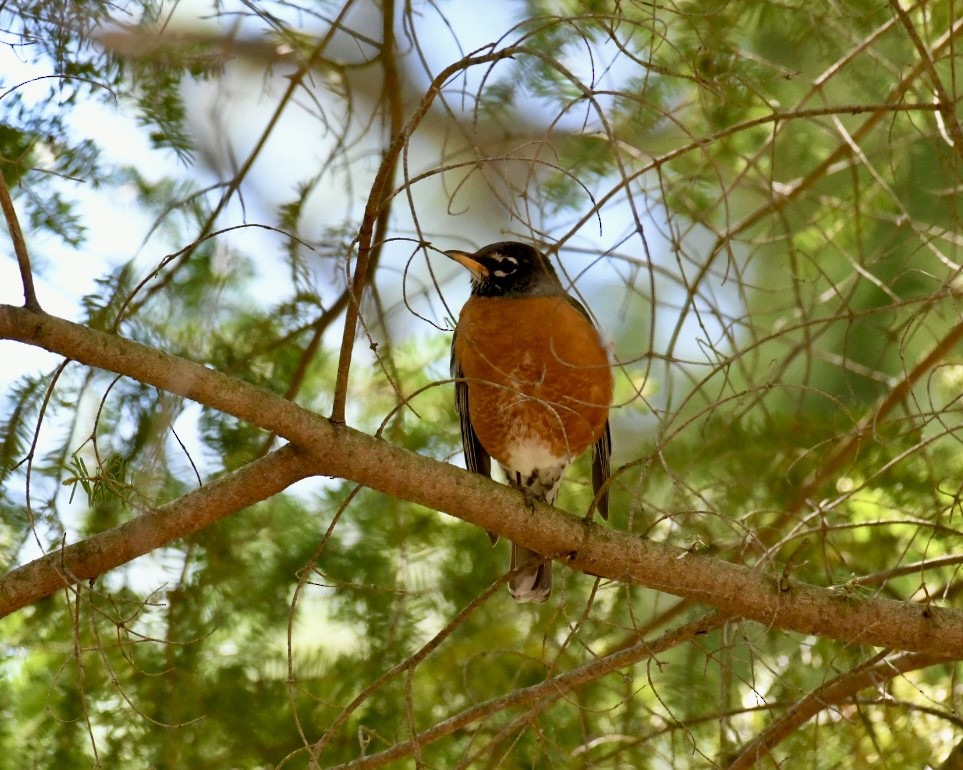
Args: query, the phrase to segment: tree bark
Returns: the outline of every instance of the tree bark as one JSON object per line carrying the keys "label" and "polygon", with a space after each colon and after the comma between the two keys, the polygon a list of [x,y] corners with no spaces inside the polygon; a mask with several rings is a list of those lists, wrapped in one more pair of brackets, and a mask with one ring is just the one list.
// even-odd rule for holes
{"label": "tree bark", "polygon": [[[283,437],[302,451],[282,450],[257,462],[291,466],[269,475],[256,463],[113,530],[65,547],[10,572],[0,580],[0,616],[11,613],[72,582],[99,574],[211,523],[200,514],[193,528],[182,526],[186,512],[212,505],[211,519],[219,518],[274,494],[298,478],[310,473],[347,479],[381,492],[442,511],[549,555],[573,569],[612,580],[629,582],[691,599],[771,627],[853,643],[963,658],[963,611],[876,598],[801,583],[604,527],[542,504],[532,507],[517,491],[332,422],[274,394],[194,363],[125,339],[29,309],[0,305],[0,337],[38,346],[90,366],[122,374],[230,414]],[[138,536],[130,539],[126,528],[137,528]]]}

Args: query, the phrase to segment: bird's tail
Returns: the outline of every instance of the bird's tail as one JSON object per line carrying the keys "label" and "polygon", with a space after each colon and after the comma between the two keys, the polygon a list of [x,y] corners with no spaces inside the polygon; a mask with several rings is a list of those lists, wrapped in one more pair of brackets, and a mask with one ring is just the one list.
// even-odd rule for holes
{"label": "bird's tail", "polygon": [[520,603],[530,602],[541,603],[547,601],[551,594],[552,588],[552,562],[543,560],[542,556],[523,546],[512,543],[511,569],[515,570],[517,566],[532,562],[531,566],[523,569],[510,580],[509,590],[514,600]]}

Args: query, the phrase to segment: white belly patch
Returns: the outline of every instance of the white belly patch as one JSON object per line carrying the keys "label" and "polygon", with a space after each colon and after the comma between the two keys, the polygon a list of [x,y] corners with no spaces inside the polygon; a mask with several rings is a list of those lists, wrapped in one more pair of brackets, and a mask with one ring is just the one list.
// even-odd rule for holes
{"label": "white belly patch", "polygon": [[539,499],[551,504],[555,501],[563,474],[571,461],[571,457],[559,457],[544,443],[530,437],[512,442],[507,465],[501,465],[509,484],[526,492]]}

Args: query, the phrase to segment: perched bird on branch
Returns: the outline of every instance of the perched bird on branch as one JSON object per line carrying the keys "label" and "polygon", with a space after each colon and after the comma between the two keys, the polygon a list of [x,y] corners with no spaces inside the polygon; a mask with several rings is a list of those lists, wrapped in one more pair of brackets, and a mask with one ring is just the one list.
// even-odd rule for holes
{"label": "perched bird on branch", "polygon": [[[489,477],[493,458],[504,471],[510,485],[522,491],[529,499],[553,504],[566,468],[580,455],[594,444],[593,487],[597,493],[609,475],[611,444],[608,415],[613,393],[613,380],[607,352],[587,311],[578,301],[566,293],[548,259],[532,246],[516,242],[498,242],[474,252],[449,251],[445,254],[471,272],[471,297],[461,310],[452,344],[451,366],[467,469]],[[527,564],[509,583],[510,593],[517,602],[545,602],[552,590],[552,563],[529,549],[512,542],[511,569]],[[607,518],[607,494],[601,496],[598,507],[603,518]]]}

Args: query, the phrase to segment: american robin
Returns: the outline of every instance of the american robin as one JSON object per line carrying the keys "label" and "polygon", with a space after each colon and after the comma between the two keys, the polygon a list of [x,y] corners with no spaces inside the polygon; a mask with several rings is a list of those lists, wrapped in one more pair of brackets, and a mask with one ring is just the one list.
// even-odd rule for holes
{"label": "american robin", "polygon": [[[531,246],[516,242],[498,242],[474,252],[448,251],[444,253],[471,271],[471,295],[461,311],[453,339],[451,364],[467,469],[489,477],[492,457],[502,467],[510,484],[528,497],[553,504],[563,475],[568,465],[594,443],[593,484],[596,493],[608,478],[611,444],[608,415],[613,393],[613,380],[606,349],[584,306],[567,294],[547,258]],[[552,564],[525,547],[512,543],[511,569],[533,562],[510,581],[510,595],[518,602],[545,602],[552,589]],[[607,495],[603,494],[598,505],[602,517],[607,519]],[[498,537],[489,533],[494,544]]]}

